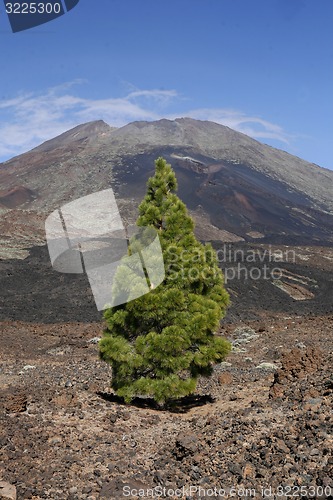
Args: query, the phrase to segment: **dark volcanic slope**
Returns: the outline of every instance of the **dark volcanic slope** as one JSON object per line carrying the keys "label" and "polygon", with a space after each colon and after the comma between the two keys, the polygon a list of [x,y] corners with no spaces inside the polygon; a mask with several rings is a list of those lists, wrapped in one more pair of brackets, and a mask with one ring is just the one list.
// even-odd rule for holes
{"label": "dark volcanic slope", "polygon": [[[304,249],[295,246],[292,251],[290,247],[265,248],[266,246],[251,246],[245,243],[222,245],[215,242],[214,247],[218,252],[221,268],[225,271],[226,286],[231,298],[231,303],[226,320],[231,321],[260,319],[262,314],[275,315],[279,313],[289,315],[333,314],[332,292],[333,286],[333,269],[331,263],[333,259],[333,249],[316,247]],[[52,269],[46,246],[33,248],[25,260],[0,260],[0,319],[41,323],[56,323],[77,321],[90,323],[101,319],[102,313],[97,311],[86,275],[62,274]],[[278,281],[272,274],[275,268],[283,270],[283,276]],[[248,256],[261,251],[264,258],[257,257],[254,263]],[[275,251],[282,252],[284,259],[274,259]]]}
{"label": "dark volcanic slope", "polygon": [[167,148],[155,148],[150,153],[124,157],[122,162],[123,168],[114,168],[116,192],[121,199],[132,198],[139,200],[144,195],[145,187],[143,180],[153,174],[153,160],[159,155],[164,156],[174,167],[179,183],[179,195],[191,210],[195,211],[199,208],[206,214],[213,225],[247,239],[253,231],[262,233],[271,241],[278,241],[278,235],[293,236],[289,241],[327,241],[332,241],[333,227],[333,215],[315,207],[308,195],[285,184],[280,180],[274,179],[244,164],[236,164],[229,161],[213,160],[198,154],[191,160],[188,156],[179,154],[179,149],[169,147]]}

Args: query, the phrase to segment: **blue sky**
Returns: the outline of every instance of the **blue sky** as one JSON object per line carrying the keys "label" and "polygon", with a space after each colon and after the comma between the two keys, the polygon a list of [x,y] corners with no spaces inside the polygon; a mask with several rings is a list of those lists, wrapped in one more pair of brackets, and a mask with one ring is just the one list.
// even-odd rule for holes
{"label": "blue sky", "polygon": [[329,0],[171,0],[80,0],[79,4],[67,14],[47,24],[19,33],[12,34],[2,3],[0,9],[1,70],[0,87],[0,160],[8,159],[80,123],[102,118],[111,125],[120,126],[132,121],[187,116],[219,122],[249,135],[261,141],[284,150],[327,168],[333,168],[333,1]]}

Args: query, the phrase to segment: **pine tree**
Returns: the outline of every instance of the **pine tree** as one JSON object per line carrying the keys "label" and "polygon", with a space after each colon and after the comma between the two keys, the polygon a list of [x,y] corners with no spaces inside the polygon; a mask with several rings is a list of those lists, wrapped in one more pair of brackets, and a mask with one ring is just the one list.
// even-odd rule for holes
{"label": "pine tree", "polygon": [[[138,226],[155,228],[158,232],[163,254],[166,274],[163,283],[154,289],[153,283],[149,293],[127,303],[107,309],[104,315],[107,326],[100,344],[100,357],[112,365],[112,388],[128,402],[135,396],[151,396],[158,402],[162,402],[194,393],[199,375],[208,376],[212,374],[213,365],[222,361],[230,351],[230,344],[224,339],[214,334],[226,310],[229,298],[223,284],[223,276],[218,266],[216,254],[210,244],[201,244],[194,235],[194,223],[188,213],[185,204],[176,196],[177,184],[175,175],[171,167],[162,157],[155,161],[155,175],[148,180],[147,193],[139,208]],[[117,273],[114,286],[122,287],[122,268]]]}

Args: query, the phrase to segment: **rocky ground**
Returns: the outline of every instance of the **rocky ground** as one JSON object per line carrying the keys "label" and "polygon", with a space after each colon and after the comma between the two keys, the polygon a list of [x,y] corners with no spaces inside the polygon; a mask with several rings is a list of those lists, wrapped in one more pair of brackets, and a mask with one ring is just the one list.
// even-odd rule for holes
{"label": "rocky ground", "polygon": [[221,332],[233,342],[233,351],[227,361],[217,366],[212,379],[200,381],[196,397],[176,402],[165,410],[154,407],[151,401],[136,401],[131,405],[125,405],[109,390],[110,368],[98,358],[98,348],[95,337],[101,336],[102,322],[45,324],[8,321],[0,322],[0,386],[2,390],[0,402],[0,498],[14,498],[14,492],[2,497],[8,483],[16,488],[18,499],[85,500],[153,497],[180,498],[287,498],[291,496],[307,498],[333,498],[332,415],[333,315],[305,317],[266,314],[262,320],[223,324]]}

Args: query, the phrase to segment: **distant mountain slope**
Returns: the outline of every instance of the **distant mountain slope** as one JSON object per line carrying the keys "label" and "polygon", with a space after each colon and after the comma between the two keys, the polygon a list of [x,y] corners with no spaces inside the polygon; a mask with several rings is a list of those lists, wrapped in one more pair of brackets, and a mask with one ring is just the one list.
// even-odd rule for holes
{"label": "distant mountain slope", "polygon": [[130,148],[167,146],[189,148],[193,151],[216,160],[223,160],[246,165],[272,178],[285,183],[310,197],[314,202],[320,205],[325,209],[330,208],[333,212],[333,198],[332,194],[333,182],[333,172],[310,163],[281,150],[263,144],[243,134],[221,125],[207,121],[201,121],[188,118],[182,118],[172,121],[164,119],[156,122],[135,122],[127,125],[115,131],[112,135],[112,143],[123,144]]}
{"label": "distant mountain slope", "polygon": [[[39,220],[61,205],[74,199],[112,186],[116,193],[123,216],[132,223],[137,215],[137,206],[144,193],[147,179],[153,172],[153,162],[156,157],[163,156],[174,166],[179,182],[179,194],[196,218],[199,236],[203,239],[225,240],[250,239],[261,236],[271,241],[333,242],[333,172],[304,161],[285,152],[265,145],[227,127],[212,122],[181,118],[173,121],[163,119],[155,122],[135,122],[117,129],[110,127],[102,121],[92,122],[78,126],[24,154],[0,164],[0,223],[0,233],[7,237],[1,240],[10,248],[12,242],[16,248],[24,243],[25,237],[31,242],[29,217]],[[36,233],[38,242],[43,229],[42,225]],[[22,222],[27,219],[25,236]],[[16,215],[19,222],[19,232],[15,223]]]}

